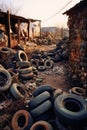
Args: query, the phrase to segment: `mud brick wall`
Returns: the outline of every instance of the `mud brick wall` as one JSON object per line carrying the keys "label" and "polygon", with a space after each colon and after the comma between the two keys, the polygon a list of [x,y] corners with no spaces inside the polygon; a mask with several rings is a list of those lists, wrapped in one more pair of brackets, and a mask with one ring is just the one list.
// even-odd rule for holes
{"label": "mud brick wall", "polygon": [[77,11],[75,14],[75,12],[69,15],[68,20],[68,24],[67,22],[69,29],[69,37],[71,42],[76,45],[76,43],[78,47],[80,43],[81,45],[81,42],[86,41],[87,41],[87,8],[84,9],[80,11]]}

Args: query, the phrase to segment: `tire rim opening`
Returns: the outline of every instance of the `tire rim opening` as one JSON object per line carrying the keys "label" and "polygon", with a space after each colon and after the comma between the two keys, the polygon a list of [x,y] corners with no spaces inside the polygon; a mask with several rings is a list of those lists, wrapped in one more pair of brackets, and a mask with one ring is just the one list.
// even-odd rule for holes
{"label": "tire rim opening", "polygon": [[22,95],[25,95],[25,93],[24,89],[19,86],[17,86],[17,88]]}
{"label": "tire rim opening", "polygon": [[26,56],[24,54],[20,54],[20,56],[23,62],[24,61],[26,60]]}
{"label": "tire rim opening", "polygon": [[7,77],[4,73],[0,72],[0,87],[2,87],[6,84],[7,80]]}
{"label": "tire rim opening", "polygon": [[78,100],[74,99],[65,99],[64,101],[64,105],[67,110],[74,112],[78,112],[82,109],[82,105]]}
{"label": "tire rim opening", "polygon": [[25,123],[26,123],[26,119],[24,115],[23,115],[19,117],[18,120],[18,125],[20,128],[24,127]]}
{"label": "tire rim opening", "polygon": [[51,66],[50,62],[47,62],[46,64],[48,67]]}
{"label": "tire rim opening", "polygon": [[84,92],[82,89],[78,89],[77,87],[76,91],[81,94]]}
{"label": "tire rim opening", "polygon": [[43,125],[40,125],[36,126],[34,130],[46,130],[46,129]]}

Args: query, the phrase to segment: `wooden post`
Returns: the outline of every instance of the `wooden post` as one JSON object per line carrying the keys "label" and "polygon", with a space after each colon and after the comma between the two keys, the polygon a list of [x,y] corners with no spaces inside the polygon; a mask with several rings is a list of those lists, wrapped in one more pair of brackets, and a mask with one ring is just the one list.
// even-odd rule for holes
{"label": "wooden post", "polygon": [[30,33],[30,20],[28,23],[28,42],[30,39],[29,35]]}
{"label": "wooden post", "polygon": [[61,29],[61,38],[63,38],[63,26]]}
{"label": "wooden post", "polygon": [[40,22],[40,38],[41,36],[41,20]]}
{"label": "wooden post", "polygon": [[8,34],[8,47],[11,47],[11,41],[10,28],[10,14],[8,10],[7,13],[7,28],[8,32],[7,30]]}
{"label": "wooden post", "polygon": [[18,18],[18,44],[20,44],[20,20]]}

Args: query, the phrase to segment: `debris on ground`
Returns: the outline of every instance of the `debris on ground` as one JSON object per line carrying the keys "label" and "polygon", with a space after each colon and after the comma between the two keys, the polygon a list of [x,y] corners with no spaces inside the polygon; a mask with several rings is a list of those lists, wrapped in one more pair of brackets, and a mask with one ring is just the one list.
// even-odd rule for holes
{"label": "debris on ground", "polygon": [[[29,129],[31,130],[35,128],[37,129],[40,126],[42,129],[45,128],[57,130],[72,130],[74,124],[74,130],[83,130],[86,122],[87,121],[87,117],[84,115],[87,115],[87,111],[81,109],[86,105],[86,97],[87,95],[85,87],[86,83],[86,66],[84,67],[81,65],[87,64],[82,61],[86,60],[86,55],[80,58],[80,60],[75,59],[75,61],[70,62],[70,54],[68,38],[66,37],[60,41],[57,45],[56,48],[50,51],[34,51],[30,58],[27,54],[23,49],[14,50],[7,47],[0,48],[0,103],[0,129],[5,130],[25,130]],[[76,114],[78,111],[82,112],[82,116],[77,114],[78,118],[78,115],[80,120],[77,120],[76,116],[73,116],[72,112]],[[64,84],[67,86],[62,86],[56,79],[58,78],[57,77],[62,79],[62,84]],[[56,87],[52,84],[48,83],[52,80],[54,80],[54,84],[55,84],[59,87]],[[60,108],[63,106],[64,111]],[[72,85],[70,81],[69,83],[69,78],[72,82]],[[70,84],[67,84],[67,78],[68,79],[68,83]],[[64,112],[65,114],[66,115],[61,114]],[[83,124],[80,127],[79,124]],[[74,62],[74,64],[71,63]],[[70,111],[70,113],[67,112]],[[72,108],[73,105],[73,110]],[[73,117],[72,119],[70,118]],[[42,122],[40,121],[43,120]],[[75,125],[74,123],[75,120]]]}

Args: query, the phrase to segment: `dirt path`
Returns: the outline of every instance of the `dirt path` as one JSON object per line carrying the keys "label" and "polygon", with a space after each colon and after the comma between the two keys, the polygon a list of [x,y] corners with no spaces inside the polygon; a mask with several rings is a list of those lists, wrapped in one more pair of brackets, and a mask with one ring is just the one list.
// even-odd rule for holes
{"label": "dirt path", "polygon": [[42,84],[48,84],[54,88],[57,89],[59,88],[67,92],[69,88],[69,86],[66,82],[65,70],[63,69],[65,69],[63,63],[58,62],[60,63],[55,63],[54,67],[51,69],[41,72],[39,72],[39,78],[42,78],[43,80]]}

